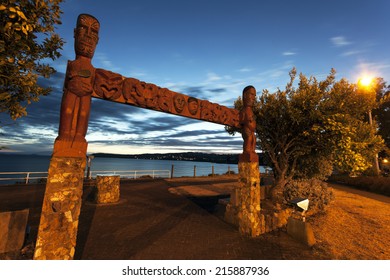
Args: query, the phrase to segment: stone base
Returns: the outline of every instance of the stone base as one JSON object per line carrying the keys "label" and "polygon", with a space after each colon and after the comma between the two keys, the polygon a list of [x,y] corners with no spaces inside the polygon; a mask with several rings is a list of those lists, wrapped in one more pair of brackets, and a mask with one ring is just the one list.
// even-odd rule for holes
{"label": "stone base", "polygon": [[313,246],[316,242],[312,228],[310,224],[301,220],[290,217],[288,220],[287,227],[287,233],[295,239],[304,244],[308,246]]}
{"label": "stone base", "polygon": [[225,217],[227,221],[238,225],[241,234],[254,237],[261,234],[260,229],[260,176],[257,162],[239,162],[238,166],[239,168],[239,183],[233,194],[231,195],[231,199],[226,208]]}
{"label": "stone base", "polygon": [[239,224],[238,219],[238,208],[234,206],[229,202],[226,206],[226,208],[224,216],[225,221],[238,227]]}
{"label": "stone base", "polygon": [[285,209],[281,210],[275,209],[273,203],[267,198],[270,194],[271,186],[264,186],[260,187],[260,177],[257,163],[245,162],[239,162],[239,185],[231,194],[230,200],[226,207],[225,214],[225,220],[230,223],[239,227],[240,232],[245,235],[254,236],[273,231],[286,225],[292,211],[291,209]]}
{"label": "stone base", "polygon": [[24,243],[29,212],[29,209],[22,210],[9,212],[4,212],[0,213],[0,253],[13,252],[17,251],[21,249]]}
{"label": "stone base", "polygon": [[291,209],[286,209],[282,210],[262,210],[260,214],[261,224],[261,234],[271,232],[285,226],[287,223],[292,211]]}
{"label": "stone base", "polygon": [[35,251],[34,254],[34,259],[40,260],[45,259],[55,259],[60,260],[73,259],[75,251],[77,233],[82,197],[84,175],[84,171],[86,166],[86,157],[52,157],[50,163],[46,188],[43,204]]}
{"label": "stone base", "polygon": [[115,203],[119,201],[120,197],[120,175],[100,176],[98,175],[96,178],[96,186],[94,190],[94,202],[98,204],[102,204]]}
{"label": "stone base", "polygon": [[[259,234],[268,233],[283,227],[286,225],[291,214],[292,210],[288,209],[283,210],[275,211],[265,211],[261,210],[259,216]],[[225,216],[225,220],[229,223],[239,227],[238,208],[228,204],[226,207]]]}

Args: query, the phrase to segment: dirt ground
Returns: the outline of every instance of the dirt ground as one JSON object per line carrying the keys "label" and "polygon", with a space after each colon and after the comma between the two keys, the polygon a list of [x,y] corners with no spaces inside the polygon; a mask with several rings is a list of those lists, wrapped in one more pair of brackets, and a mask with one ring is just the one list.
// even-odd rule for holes
{"label": "dirt ground", "polygon": [[[331,184],[335,198],[324,214],[308,217],[307,221],[312,225],[317,243],[308,251],[310,258],[321,260],[325,259],[344,260],[390,260],[390,197],[374,194],[340,185]],[[165,180],[169,186],[168,191],[173,194],[204,202],[201,206],[210,205],[211,209],[205,209],[219,218],[223,219],[224,206],[214,207],[219,198],[227,198],[237,183],[237,178],[233,176],[218,176],[214,177],[178,178]],[[30,214],[36,222],[33,226],[37,228],[39,219],[39,209],[43,196],[44,186],[40,186],[33,199],[30,194],[23,197],[21,204],[29,204],[32,210]],[[33,251],[32,243],[22,249],[21,255],[6,254],[0,257],[0,259],[31,259]],[[287,235],[283,229],[279,233],[271,234],[267,240],[277,239],[278,246],[287,250],[292,246],[290,240],[280,237]],[[16,198],[10,195],[8,203],[3,200],[5,209]],[[17,204],[12,203],[13,208],[19,208]]]}
{"label": "dirt ground", "polygon": [[313,229],[317,242],[314,249],[326,251],[332,259],[363,260],[390,259],[390,197],[379,195],[357,190],[344,186],[332,184],[335,199],[328,208],[326,214],[307,219],[313,225]]}
{"label": "dirt ground", "polygon": [[[316,239],[316,243],[313,248],[313,253],[320,259],[357,260],[390,260],[390,197],[371,193],[336,184],[328,184],[333,189],[334,199],[325,214],[319,214],[308,218],[307,221],[312,225],[314,233]],[[205,179],[199,178],[197,184],[193,184],[194,179],[188,179],[188,185],[183,185],[184,179],[172,179],[170,184],[181,183],[180,187],[172,188],[172,192],[187,196],[208,196],[228,194],[234,187],[235,183],[218,183],[223,177],[215,177],[215,183],[206,185],[201,184],[202,180],[210,180],[210,178]]]}

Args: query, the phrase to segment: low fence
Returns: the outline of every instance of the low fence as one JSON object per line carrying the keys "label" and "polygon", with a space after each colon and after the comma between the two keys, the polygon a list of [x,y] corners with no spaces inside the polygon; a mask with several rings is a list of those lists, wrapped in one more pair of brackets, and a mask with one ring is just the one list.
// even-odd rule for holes
{"label": "low fence", "polygon": [[[127,178],[134,179],[145,177],[158,178],[171,178],[171,170],[119,170],[121,171],[113,170],[105,170],[103,171],[91,171],[90,174],[85,173],[85,177],[90,179],[94,178],[98,175],[119,175],[123,178]],[[0,172],[0,184],[18,184],[41,183],[45,183],[49,172]]]}
{"label": "low fence", "polygon": [[211,164],[209,165],[202,164],[202,165],[185,166],[179,165],[172,165],[171,168],[171,177],[181,177],[185,176],[187,177],[210,176],[218,175],[233,174],[238,174],[238,169],[237,165],[232,166],[220,165],[216,164],[216,165]]}
{"label": "low fence", "polygon": [[22,183],[27,184],[32,182],[37,183],[41,182],[40,181],[44,182],[46,181],[48,172],[0,172],[0,184],[7,184]]}
{"label": "low fence", "polygon": [[120,175],[121,178],[133,179],[149,177],[153,178],[171,178],[171,172],[168,170],[135,170],[113,171],[108,171],[104,170],[106,171],[91,171],[89,175],[88,173],[86,176],[89,180],[90,179],[94,178],[99,175]]}
{"label": "low fence", "polygon": [[[202,165],[200,166],[195,165],[192,167],[187,166],[185,167],[178,165],[172,165],[170,170],[103,170],[97,171],[93,170],[88,173],[88,171],[85,172],[85,178],[92,179],[99,175],[120,175],[121,178],[133,179],[144,178],[162,178],[185,177],[212,176],[217,175],[238,174],[238,170],[237,165],[231,166],[223,166],[209,164],[209,166]],[[0,184],[18,184],[41,183],[45,183],[49,172],[33,172],[27,171],[25,172],[0,172]],[[260,173],[265,174],[269,174],[269,169],[265,169]]]}

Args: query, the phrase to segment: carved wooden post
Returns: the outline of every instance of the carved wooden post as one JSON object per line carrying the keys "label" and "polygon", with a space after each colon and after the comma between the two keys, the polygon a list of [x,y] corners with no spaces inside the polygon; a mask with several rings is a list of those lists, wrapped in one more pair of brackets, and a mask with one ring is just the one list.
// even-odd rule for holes
{"label": "carved wooden post", "polygon": [[37,240],[33,259],[73,259],[75,251],[77,233],[81,203],[86,158],[87,144],[85,137],[87,131],[91,99],[95,74],[95,70],[91,62],[98,39],[99,23],[96,18],[82,13],[77,20],[77,25],[74,31],[76,59],[68,63],[64,86],[64,90],[61,107],[59,134],[54,144],[53,154],[50,163]]}
{"label": "carved wooden post", "polygon": [[243,107],[240,113],[240,122],[242,130],[242,136],[244,141],[243,148],[243,152],[239,157],[238,170],[239,168],[239,182],[238,186],[231,195],[231,200],[227,207],[225,215],[227,220],[238,225],[241,234],[254,237],[261,234],[260,197],[260,179],[258,157],[255,151],[256,145],[256,136],[255,138],[256,123],[252,108],[256,97],[256,91],[254,87],[248,86],[243,91]]}

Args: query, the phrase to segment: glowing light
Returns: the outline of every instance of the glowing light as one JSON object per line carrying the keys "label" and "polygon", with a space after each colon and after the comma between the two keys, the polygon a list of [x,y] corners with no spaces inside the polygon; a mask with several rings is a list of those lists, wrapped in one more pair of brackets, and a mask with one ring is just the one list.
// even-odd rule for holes
{"label": "glowing light", "polygon": [[373,83],[373,77],[369,76],[364,76],[364,77],[360,79],[358,83],[360,83],[358,84],[364,87],[368,87],[372,85],[371,84]]}
{"label": "glowing light", "polygon": [[387,163],[386,164],[389,162],[388,159],[383,159],[383,163]]}

